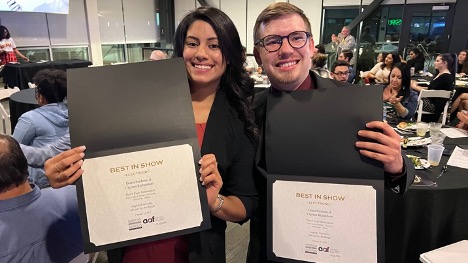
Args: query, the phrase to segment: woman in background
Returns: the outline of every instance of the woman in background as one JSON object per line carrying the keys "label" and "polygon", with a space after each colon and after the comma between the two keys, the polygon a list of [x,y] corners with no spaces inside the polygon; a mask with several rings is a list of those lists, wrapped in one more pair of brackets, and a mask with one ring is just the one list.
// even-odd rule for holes
{"label": "woman in background", "polygon": [[468,131],[468,112],[464,110],[457,113],[457,117],[460,121],[459,122],[456,126],[458,128],[463,129],[467,131]]}
{"label": "woman in background", "polygon": [[319,54],[315,54],[312,58],[312,71],[316,73],[320,76],[324,78],[330,78],[330,73],[328,69],[326,67],[327,59],[327,55],[325,54],[317,53]]}
{"label": "woman in background", "polygon": [[[454,62],[451,55],[448,53],[444,53],[437,56],[434,63],[434,67],[438,72],[438,73],[429,84],[429,87],[423,87],[418,85],[415,80],[411,81],[411,88],[415,91],[419,93],[422,89],[435,90],[442,90],[453,91],[455,85],[454,75],[455,77],[454,66]],[[428,98],[423,100],[423,110],[434,113],[435,117],[434,121],[437,121],[444,108],[447,99],[439,98]]]}
{"label": "woman in background", "polygon": [[417,73],[424,70],[424,66],[425,60],[423,53],[417,48],[413,48],[409,51],[409,55],[410,59],[407,62],[408,68],[414,67],[415,69],[415,73]]}
{"label": "woman in background", "polygon": [[393,68],[389,76],[389,84],[384,88],[383,93],[383,102],[387,102],[388,104],[392,105],[393,109],[394,116],[390,116],[393,112],[387,112],[390,117],[394,117],[403,119],[408,120],[412,119],[417,108],[417,104],[418,96],[416,92],[411,90],[410,85],[410,73],[408,67],[403,63],[397,63]]}
{"label": "woman in background", "polygon": [[20,52],[16,47],[16,45],[14,41],[11,37],[8,29],[4,26],[0,26],[0,56],[1,64],[4,65],[10,62],[17,62],[16,54],[26,61],[30,60]]}
{"label": "woman in background", "polygon": [[371,79],[369,80],[374,80],[376,84],[388,84],[389,79],[388,77],[392,68],[393,68],[394,64],[400,62],[400,57],[395,53],[389,53],[385,58],[384,63],[380,64],[376,64],[372,70],[367,74],[367,78]]}
{"label": "woman in background", "polygon": [[461,75],[459,76],[464,76],[468,74],[468,61],[466,58],[468,51],[468,50],[464,49],[465,50],[460,51],[458,57],[458,62],[457,73]]}
{"label": "woman in background", "polygon": [[[243,68],[244,59],[242,46],[237,30],[229,17],[219,9],[208,7],[200,7],[183,18],[176,31],[174,50],[175,57],[183,57],[188,75],[197,131],[202,157],[200,161],[200,179],[205,187],[211,215],[212,228],[206,231],[164,240],[136,245],[108,252],[109,262],[122,262],[126,263],[141,262],[181,263],[190,262],[225,262],[225,237],[226,221],[243,223],[248,220],[257,207],[257,194],[252,175],[254,166],[255,145],[259,134],[250,105],[249,97],[254,94],[253,83]],[[46,173],[53,187],[60,187],[75,181],[83,172],[80,168],[84,147],[78,147],[57,156],[46,162]]]}
{"label": "woman in background", "polygon": [[[53,143],[58,139],[68,134],[68,106],[64,101],[67,96],[67,79],[65,71],[54,69],[45,69],[38,72],[33,78],[33,83],[36,84],[36,99],[40,107],[25,113],[20,117],[12,135],[20,144],[41,148]],[[44,176],[44,172],[42,167],[35,168],[29,167],[29,175],[33,182],[41,188],[49,186],[48,179]]]}

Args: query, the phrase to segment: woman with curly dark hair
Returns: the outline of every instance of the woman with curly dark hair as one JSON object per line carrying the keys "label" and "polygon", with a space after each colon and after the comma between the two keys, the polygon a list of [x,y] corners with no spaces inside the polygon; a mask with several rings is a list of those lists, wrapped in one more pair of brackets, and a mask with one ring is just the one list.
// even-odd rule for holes
{"label": "woman with curly dark hair", "polygon": [[[225,237],[226,221],[244,223],[250,218],[257,206],[257,193],[253,179],[254,161],[258,131],[248,98],[254,95],[253,82],[243,68],[244,59],[242,45],[237,31],[231,19],[219,9],[208,7],[201,7],[187,14],[180,23],[175,34],[174,57],[183,57],[188,77],[199,143],[201,147],[200,180],[206,189],[208,203],[211,213],[211,229],[194,234],[136,245],[108,252],[109,262],[172,262],[225,262]],[[57,171],[54,165],[68,165],[62,155],[54,157],[46,163],[47,175],[53,186],[63,186],[56,179],[60,173],[73,175],[73,179],[82,173],[80,169],[72,166],[64,171]],[[80,152],[76,148],[69,151]]]}
{"label": "woman with curly dark hair", "polygon": [[376,64],[372,70],[368,73],[367,77],[374,80],[376,84],[388,84],[390,71],[391,71],[395,64],[401,62],[400,57],[395,53],[390,53],[384,58],[384,62],[381,64]]}
{"label": "woman with curly dark hair", "polygon": [[[58,69],[45,69],[36,73],[32,80],[36,87],[36,99],[40,107],[25,113],[19,118],[12,135],[20,144],[41,148],[53,143],[60,138],[68,134],[68,106],[64,101],[67,96],[67,79],[66,72]],[[32,181],[41,188],[49,187],[48,179],[45,177],[43,167],[29,167],[29,176]]]}

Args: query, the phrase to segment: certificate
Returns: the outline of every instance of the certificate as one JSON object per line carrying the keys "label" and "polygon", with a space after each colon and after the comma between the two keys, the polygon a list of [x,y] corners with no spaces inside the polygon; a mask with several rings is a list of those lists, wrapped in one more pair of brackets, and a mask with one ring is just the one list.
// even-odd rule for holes
{"label": "certificate", "polygon": [[209,209],[207,203],[205,190],[198,179],[198,162],[200,155],[190,94],[185,68],[182,59],[164,60],[111,66],[74,69],[68,71],[68,96],[71,146],[86,145],[87,149],[83,166],[84,173],[77,182],[77,191],[85,253],[111,249],[145,242],[154,241],[201,231],[211,227]]}
{"label": "certificate", "polygon": [[[87,159],[82,167],[87,172],[82,179],[85,200],[94,200],[86,203],[87,218],[91,242],[98,246],[143,237],[156,235],[198,227],[203,221],[200,204],[198,197],[197,179],[193,175],[194,168],[192,150],[190,144],[181,145],[95,158]],[[103,189],[107,191],[122,194],[113,196],[111,201],[101,197],[103,192],[94,189]]]}
{"label": "certificate", "polygon": [[366,128],[365,123],[382,119],[381,89],[372,89],[362,86],[350,86],[346,87],[332,87],[310,91],[282,92],[272,92],[268,95],[265,134],[265,149],[267,173],[267,254],[269,259],[282,262],[384,262],[384,198],[384,174],[381,163],[361,155],[355,145],[355,141],[364,139],[358,137],[358,131]]}
{"label": "certificate", "polygon": [[272,224],[271,241],[271,259],[296,260],[302,262],[377,262],[378,255],[377,210],[378,183],[366,185],[350,179],[344,180],[337,180],[333,183],[327,180],[307,181],[294,181],[288,176],[279,177],[271,184],[272,210],[269,225]]}

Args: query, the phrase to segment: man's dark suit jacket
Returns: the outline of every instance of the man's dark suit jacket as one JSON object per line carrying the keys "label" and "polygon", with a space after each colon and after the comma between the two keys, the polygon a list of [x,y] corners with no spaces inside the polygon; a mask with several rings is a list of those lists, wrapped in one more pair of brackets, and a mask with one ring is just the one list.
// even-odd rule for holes
{"label": "man's dark suit jacket", "polygon": [[[266,105],[267,96],[271,89],[270,88],[255,95],[255,99],[253,108],[256,118],[256,122],[260,129],[260,133],[262,134],[256,156],[256,161],[257,171],[255,174],[255,181],[259,197],[259,204],[257,212],[251,219],[250,228],[250,240],[247,258],[247,263],[254,263],[271,262],[266,259],[266,234],[267,228],[266,219],[267,201],[266,203],[267,189],[267,185],[266,181],[267,175],[267,170],[265,158],[264,132]],[[391,174],[385,173],[386,186],[396,192],[403,194],[412,183],[414,176],[414,167],[411,161],[404,155],[405,168],[404,175],[394,181],[391,180]],[[345,82],[341,82],[330,79],[322,78],[310,70],[310,74],[315,88],[350,86],[352,88],[351,84]]]}

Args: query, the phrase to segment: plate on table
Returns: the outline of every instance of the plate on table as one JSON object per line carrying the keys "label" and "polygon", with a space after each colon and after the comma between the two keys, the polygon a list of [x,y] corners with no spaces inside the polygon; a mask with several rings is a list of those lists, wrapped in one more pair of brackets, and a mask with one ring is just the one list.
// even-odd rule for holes
{"label": "plate on table", "polygon": [[[408,140],[407,147],[418,147],[427,145],[431,143],[432,142],[430,138],[416,137],[409,137]],[[400,141],[400,144],[403,145],[403,141]]]}
{"label": "plate on table", "polygon": [[456,86],[466,86],[468,85],[468,81],[458,80],[456,80],[455,83]]}
{"label": "plate on table", "polygon": [[405,155],[413,162],[415,169],[421,170],[424,169],[429,168],[430,166],[429,162],[425,159],[421,159],[420,157],[412,155]]}
{"label": "plate on table", "polygon": [[401,130],[416,130],[416,126],[415,124],[417,123],[410,123],[404,122],[400,122],[396,127]]}

